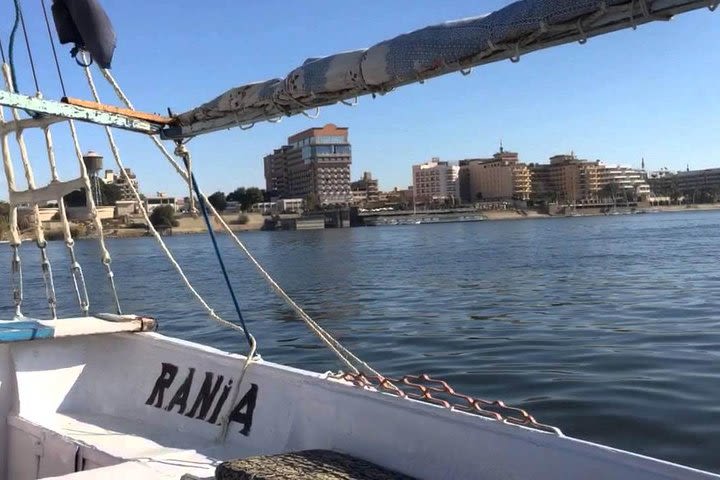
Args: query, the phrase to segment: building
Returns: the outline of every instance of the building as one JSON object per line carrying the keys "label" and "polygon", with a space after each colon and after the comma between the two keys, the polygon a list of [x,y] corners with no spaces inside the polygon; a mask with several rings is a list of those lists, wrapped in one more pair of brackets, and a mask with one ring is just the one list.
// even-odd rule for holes
{"label": "building", "polygon": [[673,176],[679,191],[689,194],[702,191],[711,192],[720,192],[720,168],[689,171],[679,172]]}
{"label": "building", "polygon": [[261,202],[252,205],[250,211],[252,212],[259,213],[263,215],[269,215],[277,212],[277,206],[276,202]]}
{"label": "building", "polygon": [[684,197],[688,202],[692,201],[694,203],[698,201],[704,202],[713,201],[720,195],[720,168],[707,169],[690,171],[690,170],[673,173],[665,169],[650,174],[648,179],[652,192],[657,195],[665,195],[677,199]]}
{"label": "building", "polygon": [[130,183],[139,193],[139,184],[135,173],[129,168],[125,168],[126,177],[120,173],[116,173],[112,170],[105,170],[104,174],[102,178],[105,184],[113,184],[120,188],[121,195],[121,200],[134,200],[135,198],[131,190]]}
{"label": "building", "polygon": [[459,173],[458,177],[459,189],[459,197],[462,203],[471,203],[475,200],[472,196],[470,185],[470,171],[469,167],[472,159],[459,160]]}
{"label": "building", "polygon": [[597,202],[599,194],[603,186],[601,172],[602,166],[599,161],[591,161],[579,159],[573,154],[568,155],[564,154],[551,157],[549,166],[534,166],[535,173],[546,182],[538,191],[543,191],[550,194],[553,199],[562,203],[580,203]]}
{"label": "building", "polygon": [[377,179],[373,179],[371,172],[364,172],[363,177],[359,180],[351,183],[350,185],[353,198],[353,203],[357,205],[365,205],[369,203],[380,201],[379,183]]}
{"label": "building", "polygon": [[281,213],[299,213],[303,211],[304,205],[304,200],[301,198],[297,198],[293,199],[281,199],[276,202],[277,210]]}
{"label": "building", "polygon": [[650,187],[646,180],[646,175],[644,171],[621,165],[603,165],[604,168],[601,171],[601,181],[603,186],[616,185],[620,193],[632,193],[637,197],[646,198],[650,193]]}
{"label": "building", "polygon": [[335,205],[349,205],[353,198],[350,185],[351,146],[348,140],[348,128],[338,127],[333,124],[328,124],[323,127],[309,129],[288,138],[288,144],[275,150],[264,158],[264,168],[267,192],[276,192],[278,198],[297,198],[308,199],[320,206]]}
{"label": "building", "polygon": [[464,160],[461,169],[466,171],[460,175],[468,185],[462,189],[469,201],[482,200],[529,200],[532,192],[532,176],[530,168],[526,165],[519,162],[519,155],[514,152],[508,152],[501,146],[500,151],[489,159]]}
{"label": "building", "polygon": [[178,209],[178,205],[177,198],[172,196],[168,196],[162,192],[157,192],[156,196],[150,196],[145,198],[145,207],[149,215],[156,208],[160,206],[171,206],[177,213]]}
{"label": "building", "polygon": [[413,190],[416,203],[426,203],[436,201],[459,200],[460,196],[459,185],[459,166],[450,164],[435,157],[427,163],[413,166]]}
{"label": "building", "polygon": [[602,197],[608,196],[608,187],[614,184],[613,195],[627,195],[631,193],[636,197],[644,198],[650,194],[650,188],[645,179],[644,171],[621,165],[605,165],[598,160],[592,161],[579,159],[573,154],[567,155],[563,154],[550,157],[550,164],[534,164],[529,167],[532,172],[532,198],[536,200],[555,201],[568,204],[583,203],[600,203],[608,199]]}

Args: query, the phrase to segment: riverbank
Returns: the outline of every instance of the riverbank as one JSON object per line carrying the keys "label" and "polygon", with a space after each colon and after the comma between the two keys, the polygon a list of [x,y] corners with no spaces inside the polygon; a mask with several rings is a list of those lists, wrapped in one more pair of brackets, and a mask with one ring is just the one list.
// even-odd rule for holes
{"label": "riverbank", "polygon": [[[604,216],[608,214],[598,209],[579,209],[571,215],[542,213],[531,210],[527,211],[517,210],[491,210],[477,212],[484,216],[486,221],[508,221],[559,218]],[[663,206],[643,208],[638,208],[635,212],[625,209],[619,209],[619,214],[642,213],[669,213],[711,211],[720,210],[720,204],[703,204],[688,206]],[[223,219],[230,227],[233,232],[262,231],[266,216],[256,213],[250,213],[243,216],[248,220],[244,223],[239,223],[239,214],[223,215]],[[170,231],[170,235],[182,235],[201,234],[207,231],[204,219],[200,216],[195,217],[186,216],[178,218],[179,224]],[[127,226],[106,226],[104,233],[107,238],[137,238],[151,235],[144,225],[137,223],[135,227]],[[47,240],[60,240],[64,238],[59,222],[48,222],[44,224]],[[73,225],[73,238],[92,238],[96,236],[94,233],[86,234],[83,226]],[[215,219],[211,218],[214,231],[220,233],[224,231],[220,223]],[[24,242],[34,238],[30,231],[23,235]],[[1,240],[7,240],[4,236]]]}
{"label": "riverbank", "polygon": [[[482,212],[488,220],[520,220],[550,218],[566,218],[583,217],[608,216],[609,214],[597,208],[587,208],[585,209],[578,209],[571,214],[560,213],[554,214],[536,212],[536,211],[503,210],[499,211],[486,211]],[[709,211],[720,210],[720,204],[702,204],[686,206],[688,205],[661,206],[629,209],[625,208],[618,208],[617,214],[640,214],[659,213],[688,212]]]}

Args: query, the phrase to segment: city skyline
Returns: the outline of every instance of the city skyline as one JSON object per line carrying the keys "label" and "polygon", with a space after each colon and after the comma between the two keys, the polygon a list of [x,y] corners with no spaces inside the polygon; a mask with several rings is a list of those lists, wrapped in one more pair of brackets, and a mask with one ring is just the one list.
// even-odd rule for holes
{"label": "city skyline", "polygon": [[[511,150],[522,152],[527,163],[543,162],[554,154],[576,152],[578,156],[637,167],[644,156],[649,171],[665,167],[676,170],[709,168],[720,163],[720,147],[708,133],[720,128],[720,120],[714,114],[720,107],[715,84],[720,52],[706,48],[720,32],[716,16],[697,11],[674,20],[640,27],[644,32],[623,31],[586,43],[525,55],[517,65],[505,62],[477,68],[471,76],[454,75],[407,87],[377,99],[361,97],[358,107],[334,106],[321,109],[319,119],[287,118],[280,124],[261,124],[246,132],[234,129],[194,140],[191,145],[196,176],[204,191],[230,191],[239,185],[263,185],[263,168],[256,161],[294,132],[330,122],[350,127],[355,145],[353,180],[364,171],[376,172],[383,190],[408,184],[407,167],[433,157],[458,160],[494,152],[501,138]],[[490,0],[480,7],[456,0],[441,3],[424,0],[386,6],[387,14],[380,18],[370,9],[360,11],[342,3],[322,10],[318,1],[291,18],[275,16],[280,0],[243,6],[227,2],[202,6],[183,0],[170,11],[159,4],[144,5],[144,15],[138,16],[131,2],[111,2],[106,6],[118,32],[119,45],[113,70],[138,108],[150,111],[182,111],[235,84],[282,75],[309,58],[355,49],[419,27],[492,11],[509,3],[503,0]],[[185,187],[150,144],[119,133],[118,142],[123,156],[148,191],[184,192]],[[62,96],[51,70],[51,53],[38,42],[36,56],[43,93],[48,99]],[[258,20],[244,29],[209,33],[200,27],[240,13]],[[111,159],[102,129],[81,126],[82,151],[92,149]],[[63,179],[76,175],[71,146],[64,135],[56,135],[59,166]],[[70,61],[62,61],[63,74],[73,96],[87,98],[80,69]],[[39,5],[28,3],[26,17],[32,38],[41,39],[46,34]],[[20,88],[27,92],[32,82],[25,56],[17,55]],[[163,30],[164,46],[157,46],[154,19],[161,15],[175,28]],[[230,58],[217,45],[252,45],[243,56]],[[49,172],[37,161],[38,182],[49,180]],[[302,36],[302,41],[288,42],[277,31]],[[161,75],[167,82],[147,82],[148,76]],[[11,5],[1,5],[0,16],[11,13]],[[110,101],[114,94],[106,88],[100,96]],[[196,40],[189,47],[183,39],[189,34]]]}

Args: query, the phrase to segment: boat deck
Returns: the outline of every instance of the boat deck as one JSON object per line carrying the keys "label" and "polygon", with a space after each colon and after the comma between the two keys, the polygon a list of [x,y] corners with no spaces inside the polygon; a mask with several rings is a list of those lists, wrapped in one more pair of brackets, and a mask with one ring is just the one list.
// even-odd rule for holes
{"label": "boat deck", "polygon": [[[639,480],[720,478],[712,474],[546,432],[355,386],[348,381],[259,360],[251,365],[239,389],[232,389],[245,358],[193,343],[144,332],[127,332],[0,342],[0,413],[7,421],[0,425],[0,465],[8,465],[0,477],[16,480],[43,478],[96,478],[173,479],[212,478],[220,461],[311,450],[341,452],[417,479],[484,479],[631,478]],[[55,332],[71,330],[73,319],[57,320]],[[226,440],[219,441],[222,417],[230,419]]]}

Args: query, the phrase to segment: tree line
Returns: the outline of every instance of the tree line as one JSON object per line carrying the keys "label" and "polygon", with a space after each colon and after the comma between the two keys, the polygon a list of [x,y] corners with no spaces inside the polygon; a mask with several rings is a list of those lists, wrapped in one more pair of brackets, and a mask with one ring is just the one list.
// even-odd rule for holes
{"label": "tree line", "polygon": [[228,202],[237,202],[243,211],[247,211],[255,204],[264,202],[269,200],[269,194],[264,190],[257,187],[239,187],[227,195],[221,191],[215,191],[212,195],[208,196],[208,200],[216,210],[221,212],[227,209]]}

